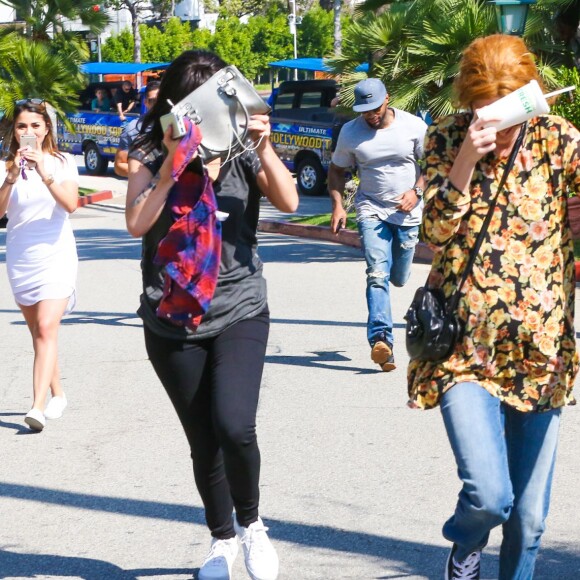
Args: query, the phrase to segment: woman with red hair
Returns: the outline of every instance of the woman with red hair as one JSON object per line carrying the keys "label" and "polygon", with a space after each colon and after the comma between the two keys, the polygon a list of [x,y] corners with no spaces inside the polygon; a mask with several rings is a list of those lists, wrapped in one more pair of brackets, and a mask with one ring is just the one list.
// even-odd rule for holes
{"label": "woman with red hair", "polygon": [[[541,84],[533,56],[520,38],[498,34],[475,40],[464,52],[455,86],[461,113],[438,119],[430,128],[425,145],[426,202],[421,229],[424,240],[438,247],[429,278],[429,286],[441,288],[448,300],[457,288],[495,194],[498,198],[471,272],[462,288],[456,313],[465,330],[448,358],[437,362],[413,360],[408,368],[410,406],[426,409],[439,405],[463,486],[454,513],[443,526],[443,534],[453,545],[447,562],[446,579],[480,578],[480,556],[493,528],[503,525],[499,580],[532,579],[540,540],[545,527],[562,407],[573,402],[572,389],[578,366],[574,329],[574,255],[567,208],[567,196],[580,190],[579,131],[564,118],[541,114],[524,123],[499,131],[478,116],[478,110],[534,80]],[[513,148],[517,153],[503,188],[498,187]]]}

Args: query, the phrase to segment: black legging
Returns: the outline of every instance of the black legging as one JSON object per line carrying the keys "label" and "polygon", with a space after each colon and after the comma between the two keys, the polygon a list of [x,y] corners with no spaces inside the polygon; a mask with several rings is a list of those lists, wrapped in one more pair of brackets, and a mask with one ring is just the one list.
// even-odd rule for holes
{"label": "black legging", "polygon": [[269,329],[269,313],[267,309],[252,319],[240,321],[216,337],[193,343],[162,338],[145,328],[145,343],[150,360],[176,410],[190,444],[195,481],[205,507],[206,521],[213,537],[224,539],[235,537],[232,521],[232,512],[234,507],[240,525],[247,526],[258,519],[260,458],[256,434],[256,413]]}

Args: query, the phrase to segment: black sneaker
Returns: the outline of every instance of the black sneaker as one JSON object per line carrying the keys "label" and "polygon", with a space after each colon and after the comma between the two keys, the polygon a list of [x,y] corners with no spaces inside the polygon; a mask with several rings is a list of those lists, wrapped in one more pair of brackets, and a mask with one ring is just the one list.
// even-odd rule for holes
{"label": "black sneaker", "polygon": [[454,557],[458,546],[454,543],[449,554],[445,570],[445,580],[480,580],[480,570],[481,550],[473,551],[467,558],[461,562],[457,562]]}
{"label": "black sneaker", "polygon": [[392,347],[391,343],[387,341],[384,334],[378,334],[371,342],[372,347],[371,350],[371,357],[372,361],[380,366],[382,370],[387,372],[396,369],[395,365]]}

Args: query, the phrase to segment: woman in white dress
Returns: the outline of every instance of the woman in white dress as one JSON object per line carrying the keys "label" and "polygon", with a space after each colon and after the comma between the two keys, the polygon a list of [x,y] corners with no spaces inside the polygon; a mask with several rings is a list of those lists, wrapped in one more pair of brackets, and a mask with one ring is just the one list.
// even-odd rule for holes
{"label": "woman in white dress", "polygon": [[[58,152],[52,129],[52,124],[44,102],[39,99],[26,99],[16,102],[12,127],[6,139],[9,144],[8,160],[0,163],[0,216],[7,214],[6,262],[8,275],[15,300],[23,314],[32,337],[34,349],[33,384],[33,404],[24,421],[32,430],[41,431],[45,425],[45,418],[60,418],[67,403],[60,381],[57,352],[58,331],[63,314],[73,309],[78,260],[74,236],[68,217],[77,208],[78,194],[78,171],[73,157]],[[50,387],[52,397],[45,409],[46,396]]]}

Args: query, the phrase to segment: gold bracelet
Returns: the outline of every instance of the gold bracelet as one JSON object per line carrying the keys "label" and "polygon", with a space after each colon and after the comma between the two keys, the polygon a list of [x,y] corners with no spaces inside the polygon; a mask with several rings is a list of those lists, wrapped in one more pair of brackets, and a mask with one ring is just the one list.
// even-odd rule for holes
{"label": "gold bracelet", "polygon": [[42,178],[42,182],[47,186],[49,186],[54,183],[54,179],[55,180],[53,175],[50,175],[43,179]]}
{"label": "gold bracelet", "polygon": [[9,180],[7,176],[4,181],[6,183],[11,184],[9,185],[14,185],[16,183],[17,179],[13,180]]}

